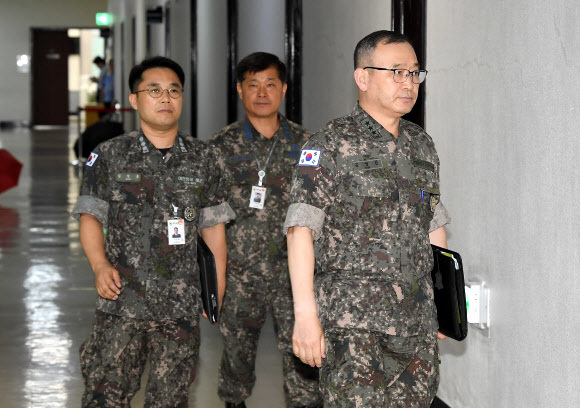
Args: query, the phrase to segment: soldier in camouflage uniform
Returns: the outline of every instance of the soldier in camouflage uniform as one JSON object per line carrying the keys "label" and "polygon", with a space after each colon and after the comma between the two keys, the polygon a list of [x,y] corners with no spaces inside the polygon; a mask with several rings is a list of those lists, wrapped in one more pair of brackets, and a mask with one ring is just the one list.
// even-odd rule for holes
{"label": "soldier in camouflage uniform", "polygon": [[249,397],[255,383],[255,361],[259,336],[269,310],[272,314],[279,348],[283,356],[284,388],[288,407],[317,406],[322,402],[318,389],[318,372],[293,356],[291,338],[294,321],[291,290],[287,266],[287,255],[285,238],[282,232],[283,216],[289,204],[290,182],[300,149],[309,136],[308,131],[277,113],[287,87],[285,82],[286,68],[276,56],[268,53],[254,53],[241,60],[237,67],[237,89],[246,111],[246,118],[225,127],[208,141],[225,157],[234,179],[230,203],[236,213],[236,220],[227,226],[228,257],[227,288],[220,320],[220,325],[225,345],[219,372],[218,394],[228,407],[245,407],[244,400]]}
{"label": "soldier in camouflage uniform", "polygon": [[320,381],[326,407],[429,407],[437,389],[439,379],[436,311],[430,274],[433,264],[430,242],[446,247],[445,225],[450,220],[439,198],[439,160],[432,140],[420,127],[400,118],[410,111],[416,100],[419,85],[427,74],[420,70],[414,50],[404,36],[388,31],[378,31],[360,41],[355,52],[355,79],[359,89],[359,103],[351,114],[331,122],[304,146],[293,178],[291,201],[286,220],[290,271],[295,305],[294,351],[304,362],[321,367]]}
{"label": "soldier in camouflage uniform", "polygon": [[[139,114],[141,131],[114,138],[98,146],[88,159],[79,198],[73,210],[73,216],[80,220],[80,236],[82,245],[94,273],[98,295],[96,317],[90,338],[81,346],[81,367],[86,387],[82,402],[83,407],[129,407],[131,399],[139,388],[146,360],[150,360],[151,368],[144,402],[147,407],[188,407],[188,391],[194,379],[199,350],[199,317],[203,310],[200,295],[199,269],[196,261],[197,231],[201,234],[215,255],[221,298],[224,294],[226,253],[225,224],[235,216],[226,199],[229,193],[229,178],[222,159],[206,144],[178,131],[177,123],[181,112],[184,75],[179,65],[163,56],[144,61],[132,69],[129,79],[131,104]],[[102,228],[107,227],[106,238]]]}

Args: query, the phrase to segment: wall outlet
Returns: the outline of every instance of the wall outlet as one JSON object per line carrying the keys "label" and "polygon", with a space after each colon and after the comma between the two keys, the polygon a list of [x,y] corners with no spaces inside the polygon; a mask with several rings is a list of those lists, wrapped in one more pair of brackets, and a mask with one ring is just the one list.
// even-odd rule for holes
{"label": "wall outlet", "polygon": [[490,337],[489,331],[490,325],[490,306],[490,291],[485,282],[483,281],[474,280],[472,281],[468,281],[465,286],[467,313],[467,320],[472,326],[483,331],[486,336]]}

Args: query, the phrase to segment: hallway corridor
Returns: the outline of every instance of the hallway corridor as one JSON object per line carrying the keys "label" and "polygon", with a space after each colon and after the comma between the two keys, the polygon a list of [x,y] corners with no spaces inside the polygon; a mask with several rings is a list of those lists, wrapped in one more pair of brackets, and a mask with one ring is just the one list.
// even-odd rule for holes
{"label": "hallway corridor", "polygon": [[[0,147],[7,149],[24,164],[19,186],[0,195],[0,325],[0,408],[79,408],[83,386],[79,365],[78,349],[89,333],[92,324],[96,295],[93,283],[93,276],[79,243],[78,223],[68,215],[78,196],[79,183],[77,169],[69,164],[73,157],[69,147],[76,137],[76,124],[72,122],[70,128],[44,130],[18,129],[0,130]],[[283,407],[281,358],[275,344],[272,323],[268,320],[258,353],[257,370],[257,383],[251,398],[247,400],[248,407]],[[209,408],[224,406],[217,397],[217,366],[221,357],[222,343],[218,328],[204,321],[201,326],[202,335],[198,375],[191,391],[190,407]],[[131,407],[143,407],[143,393],[139,391]]]}

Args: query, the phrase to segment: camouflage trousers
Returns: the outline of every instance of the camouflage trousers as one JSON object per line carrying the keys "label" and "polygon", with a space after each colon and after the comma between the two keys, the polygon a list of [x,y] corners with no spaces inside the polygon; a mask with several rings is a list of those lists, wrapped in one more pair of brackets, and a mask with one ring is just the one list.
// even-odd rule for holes
{"label": "camouflage trousers", "polygon": [[219,369],[218,395],[223,401],[237,403],[241,402],[250,396],[256,380],[255,371],[255,363],[259,337],[269,311],[272,315],[278,348],[282,354],[285,396],[288,407],[305,406],[318,406],[323,403],[318,387],[318,370],[302,363],[292,352],[292,336],[294,321],[292,296],[286,257],[271,257],[250,267],[243,267],[233,260],[228,260],[227,282],[226,291],[220,315],[220,327],[224,340],[224,350]]}
{"label": "camouflage trousers", "polygon": [[436,394],[439,382],[439,362],[438,345],[435,334],[421,337],[399,337],[360,330],[326,331],[325,336],[327,348],[326,355],[321,368],[320,383],[324,396],[325,408],[384,407],[429,408]]}
{"label": "camouflage trousers", "polygon": [[129,407],[131,400],[140,387],[141,378],[148,358],[150,362],[150,371],[145,394],[145,406],[149,408],[158,407],[187,407],[189,389],[195,377],[195,369],[198,358],[200,337],[198,316],[160,322],[134,319],[109,314],[97,310],[93,330],[90,337],[80,348],[81,371],[85,382],[85,390],[82,400],[82,407],[101,407],[114,408]]}

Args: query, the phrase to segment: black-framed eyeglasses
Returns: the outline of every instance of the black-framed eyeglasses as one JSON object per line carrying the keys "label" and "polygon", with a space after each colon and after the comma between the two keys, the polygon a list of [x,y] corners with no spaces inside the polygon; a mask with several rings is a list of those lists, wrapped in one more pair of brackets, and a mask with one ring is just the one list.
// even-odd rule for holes
{"label": "black-framed eyeglasses", "polygon": [[413,83],[418,84],[422,83],[425,79],[428,71],[424,70],[417,70],[411,71],[407,69],[400,69],[384,68],[369,66],[363,68],[366,69],[372,69],[386,71],[393,71],[393,80],[397,83],[404,83],[410,75]]}
{"label": "black-framed eyeglasses", "polygon": [[147,91],[149,95],[153,98],[160,98],[163,94],[166,91],[169,96],[173,99],[177,99],[181,97],[183,93],[183,90],[179,88],[174,88],[164,89],[158,86],[154,86],[146,89],[134,92],[136,94],[142,92]]}

